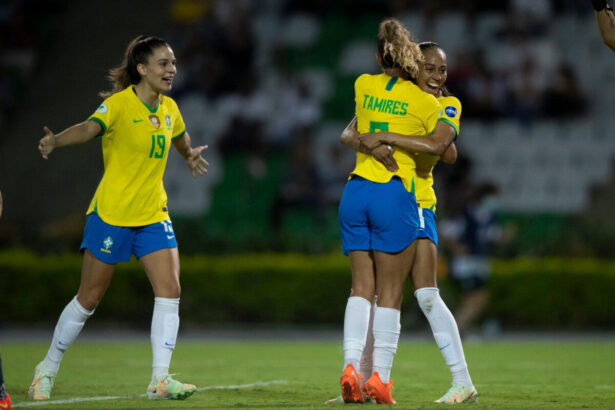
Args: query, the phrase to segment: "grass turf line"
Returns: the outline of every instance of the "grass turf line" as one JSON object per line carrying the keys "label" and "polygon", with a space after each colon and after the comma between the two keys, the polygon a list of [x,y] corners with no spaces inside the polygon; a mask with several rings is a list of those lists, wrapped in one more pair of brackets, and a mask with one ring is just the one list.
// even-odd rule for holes
{"label": "grass turf line", "polygon": [[[338,395],[342,363],[342,343],[285,341],[277,342],[180,342],[174,353],[171,372],[179,372],[176,379],[201,386],[234,386],[238,388],[201,391],[184,401],[152,402],[140,396],[146,389],[151,373],[151,351],[149,343],[77,341],[66,354],[52,393],[52,400],[66,400],[77,397],[122,396],[131,397],[95,402],[64,403],[60,406],[49,403],[41,408],[84,409],[135,409],[158,408],[206,409],[243,408],[276,409],[331,408],[323,402]],[[474,383],[479,392],[480,402],[472,407],[492,409],[549,409],[612,408],[615,401],[615,372],[611,369],[615,359],[615,342],[590,343],[554,342],[465,343],[466,357]],[[395,385],[393,394],[398,403],[396,409],[415,408],[443,408],[431,402],[443,394],[450,386],[450,374],[434,342],[400,343],[392,374]],[[1,345],[5,382],[15,404],[29,402],[27,391],[34,367],[43,357],[48,347],[46,343],[11,342]],[[286,380],[289,384],[275,384],[239,389],[255,380]]]}

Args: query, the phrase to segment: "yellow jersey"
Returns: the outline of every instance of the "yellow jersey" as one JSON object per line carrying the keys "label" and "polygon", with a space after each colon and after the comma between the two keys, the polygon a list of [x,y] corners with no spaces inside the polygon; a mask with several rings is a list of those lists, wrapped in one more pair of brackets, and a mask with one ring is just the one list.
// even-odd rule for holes
{"label": "yellow jersey", "polygon": [[[363,74],[355,81],[355,101],[358,132],[363,133],[385,131],[408,135],[427,135],[433,131],[440,115],[441,106],[433,95],[423,92],[413,82],[382,74],[375,75]],[[399,169],[396,173],[392,173],[370,155],[357,152],[356,165],[352,173],[374,182],[386,183],[395,175],[399,176],[408,191],[415,194],[415,162],[411,154],[396,149],[393,155],[398,165]]]}
{"label": "yellow jersey", "polygon": [[[417,169],[416,190],[416,198],[419,208],[429,209],[435,212],[435,208],[437,200],[435,192],[433,188],[433,169],[440,157],[440,156],[423,153],[415,153],[414,157]],[[447,97],[440,97],[438,101],[442,107],[442,111],[439,120],[447,123],[455,129],[457,137],[459,132],[461,109],[461,103],[456,97],[452,96]]]}
{"label": "yellow jersey", "polygon": [[168,219],[167,197],[163,184],[163,176],[172,139],[183,137],[185,130],[185,124],[174,100],[162,94],[156,107],[150,107],[138,98],[133,87],[133,85],[107,98],[89,119],[98,122],[102,128],[102,148],[104,167],[104,173],[88,209],[87,214],[96,212],[103,221],[112,225],[130,227],[147,225]]}

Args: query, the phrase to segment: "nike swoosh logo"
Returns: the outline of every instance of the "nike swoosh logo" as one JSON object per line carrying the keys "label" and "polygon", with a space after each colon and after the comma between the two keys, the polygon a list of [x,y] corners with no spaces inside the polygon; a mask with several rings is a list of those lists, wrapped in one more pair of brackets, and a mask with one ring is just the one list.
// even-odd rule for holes
{"label": "nike swoosh logo", "polygon": [[58,341],[58,345],[59,344],[62,346],[69,346],[69,344],[66,344],[61,341]]}
{"label": "nike swoosh logo", "polygon": [[171,239],[174,238],[174,235],[167,235],[167,239]]}
{"label": "nike swoosh logo", "polygon": [[174,347],[174,344],[169,344],[166,342],[165,341],[164,346],[169,347]]}
{"label": "nike swoosh logo", "polygon": [[446,345],[438,349],[441,351],[450,345],[450,343]]}
{"label": "nike swoosh logo", "polygon": [[138,120],[137,119],[133,119],[134,124],[135,123],[142,122],[143,120],[142,119]]}
{"label": "nike swoosh logo", "polygon": [[0,404],[0,408],[3,408],[8,409],[8,403],[3,403],[5,404]]}

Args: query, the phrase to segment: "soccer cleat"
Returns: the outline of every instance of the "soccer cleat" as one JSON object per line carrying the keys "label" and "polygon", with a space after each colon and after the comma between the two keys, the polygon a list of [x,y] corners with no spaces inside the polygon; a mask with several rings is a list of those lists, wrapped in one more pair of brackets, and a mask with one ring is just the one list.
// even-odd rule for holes
{"label": "soccer cleat", "polygon": [[324,404],[343,404],[345,403],[343,398],[341,395],[331,399],[327,400]]}
{"label": "soccer cleat", "polygon": [[147,389],[147,397],[152,400],[170,399],[175,400],[183,400],[190,396],[196,392],[196,387],[191,384],[184,384],[172,378],[171,375],[166,375],[158,380],[158,381],[155,385],[150,383]]}
{"label": "soccer cleat", "polygon": [[478,394],[474,386],[463,386],[459,384],[454,383],[447,393],[445,394],[439,399],[434,402],[439,403],[452,404],[465,403],[471,403],[478,402]]}
{"label": "soccer cleat", "polygon": [[392,393],[393,381],[391,380],[387,383],[383,383],[380,378],[378,372],[374,372],[372,375],[364,385],[363,389],[372,400],[379,404],[396,404],[396,402],[392,397]]}
{"label": "soccer cleat", "polygon": [[362,392],[361,387],[361,381],[363,376],[356,372],[352,364],[348,364],[344,370],[341,378],[340,382],[342,393],[342,398],[345,403],[363,403],[364,401]]}
{"label": "soccer cleat", "polygon": [[4,410],[8,410],[12,409],[12,405],[10,397],[8,393],[9,392],[5,392],[5,396],[4,399],[0,400],[0,409]]}
{"label": "soccer cleat", "polygon": [[47,400],[50,398],[51,390],[53,386],[56,375],[56,373],[41,368],[39,363],[36,367],[34,371],[34,377],[29,389],[28,393],[30,398],[34,400]]}

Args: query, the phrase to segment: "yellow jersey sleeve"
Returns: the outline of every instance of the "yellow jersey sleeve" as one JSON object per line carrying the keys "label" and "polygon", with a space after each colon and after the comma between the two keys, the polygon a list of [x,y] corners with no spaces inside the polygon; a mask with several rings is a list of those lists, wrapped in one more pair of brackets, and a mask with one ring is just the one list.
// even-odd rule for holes
{"label": "yellow jersey sleeve", "polygon": [[442,111],[440,116],[438,120],[443,121],[449,124],[454,128],[456,132],[456,136],[458,136],[460,132],[460,119],[462,108],[459,99],[453,96],[449,96],[445,97],[440,97],[438,100],[442,107]]}
{"label": "yellow jersey sleeve", "polygon": [[113,101],[118,99],[113,95],[103,101],[103,102],[89,118],[89,120],[92,120],[96,122],[101,126],[102,130],[101,134],[97,136],[104,136],[115,122],[115,117],[116,111],[115,109],[116,105]]}
{"label": "yellow jersey sleeve", "polygon": [[[186,131],[186,128],[184,123],[183,118],[179,110],[175,101],[169,98],[170,102],[171,110],[174,116],[174,120],[172,122],[173,126],[172,139],[174,140],[183,137]],[[167,124],[168,126],[168,119]]]}

